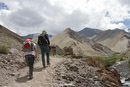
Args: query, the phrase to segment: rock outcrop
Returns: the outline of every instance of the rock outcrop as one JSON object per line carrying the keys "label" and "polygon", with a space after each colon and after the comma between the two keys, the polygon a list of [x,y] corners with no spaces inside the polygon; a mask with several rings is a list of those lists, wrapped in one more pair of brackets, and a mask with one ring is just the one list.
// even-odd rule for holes
{"label": "rock outcrop", "polygon": [[120,80],[120,76],[115,68],[111,67],[106,67],[102,64],[97,61],[95,61],[91,58],[88,58],[86,61],[89,66],[97,67],[98,68],[97,73],[99,76],[100,74],[100,79],[103,83],[104,81],[104,84],[108,87],[121,87],[122,85],[121,81]]}
{"label": "rock outcrop", "polygon": [[64,55],[74,55],[73,51],[73,47],[72,49],[69,45],[69,47],[64,47],[63,49]]}
{"label": "rock outcrop", "polygon": [[55,74],[54,78],[56,79],[55,84],[56,82],[57,86],[68,87],[120,87],[122,85],[120,81],[120,78],[118,73],[115,69],[110,67],[111,68],[108,68],[103,65],[102,64],[95,61],[91,59],[86,59],[88,60],[84,59],[82,60],[80,59],[69,59],[71,60],[67,60],[59,66],[57,66],[55,73]]}

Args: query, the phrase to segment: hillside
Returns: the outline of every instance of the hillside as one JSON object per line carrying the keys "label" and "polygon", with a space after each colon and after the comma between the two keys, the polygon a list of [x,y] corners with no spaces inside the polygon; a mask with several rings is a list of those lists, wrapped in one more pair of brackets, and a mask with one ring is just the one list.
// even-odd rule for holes
{"label": "hillside", "polygon": [[4,54],[0,53],[0,73],[1,71],[0,75],[1,79],[0,80],[0,85],[5,84],[9,83],[7,82],[11,80],[11,77],[15,76],[17,74],[17,70],[22,67],[25,66],[23,52],[20,50],[22,50],[21,46],[22,48],[22,43],[24,40],[25,39],[15,33],[0,25],[0,47],[4,45],[9,51],[8,54]]}
{"label": "hillside", "polygon": [[130,42],[129,44],[130,39],[130,35],[128,33],[122,32],[118,30],[107,30],[99,34],[95,37],[94,36],[93,40],[99,43],[104,45],[105,46],[106,46],[112,50],[116,52],[122,52],[126,50],[130,47]]}
{"label": "hillside", "polygon": [[101,31],[102,33],[102,31],[98,29],[88,28],[84,28],[84,29],[78,32],[78,33],[87,37],[93,37],[95,35],[99,34]]}
{"label": "hillside", "polygon": [[17,41],[17,44],[21,44],[24,40],[24,38],[23,38],[17,34],[9,30],[1,25],[0,26],[0,44],[4,44],[8,45],[9,44],[13,46],[15,42],[15,46],[16,44]]}
{"label": "hillside", "polygon": [[130,48],[128,48],[128,49],[122,52],[121,54],[126,56],[130,57]]}
{"label": "hillside", "polygon": [[51,45],[57,45],[61,48],[64,49],[62,48],[71,46],[73,49],[75,54],[79,54],[92,55],[94,56],[99,55],[101,56],[102,54],[102,56],[107,55],[109,55],[113,53],[110,49],[100,44],[96,43],[92,40],[88,39],[85,37],[81,35],[80,35],[76,32],[68,28],[69,29],[66,29],[63,33],[59,34],[56,35],[51,38],[50,37]]}

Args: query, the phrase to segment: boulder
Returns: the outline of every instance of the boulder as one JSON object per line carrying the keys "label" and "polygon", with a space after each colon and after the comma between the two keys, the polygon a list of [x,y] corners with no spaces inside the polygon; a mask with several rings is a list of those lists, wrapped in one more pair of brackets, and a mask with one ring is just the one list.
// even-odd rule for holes
{"label": "boulder", "polygon": [[106,67],[106,66],[102,64],[97,61],[96,61],[91,58],[87,58],[86,61],[89,66],[98,67],[97,73],[100,77],[101,81],[108,87],[118,87],[122,86],[122,84],[120,80],[120,76],[115,68],[111,67]]}

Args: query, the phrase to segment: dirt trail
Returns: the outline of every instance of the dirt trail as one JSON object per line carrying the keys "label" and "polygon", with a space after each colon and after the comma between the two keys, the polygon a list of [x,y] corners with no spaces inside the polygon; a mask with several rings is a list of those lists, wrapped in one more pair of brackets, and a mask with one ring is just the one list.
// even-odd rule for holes
{"label": "dirt trail", "polygon": [[34,78],[32,80],[28,80],[27,76],[28,68],[29,67],[24,67],[26,68],[19,70],[21,71],[18,71],[20,74],[13,83],[9,84],[10,85],[5,87],[52,87],[56,84],[54,83],[53,82],[53,78],[52,76],[54,72],[56,66],[60,63],[66,60],[64,59],[66,58],[55,57],[51,57],[50,59],[51,63],[52,64],[44,69],[42,67],[42,61],[38,61],[34,66]]}

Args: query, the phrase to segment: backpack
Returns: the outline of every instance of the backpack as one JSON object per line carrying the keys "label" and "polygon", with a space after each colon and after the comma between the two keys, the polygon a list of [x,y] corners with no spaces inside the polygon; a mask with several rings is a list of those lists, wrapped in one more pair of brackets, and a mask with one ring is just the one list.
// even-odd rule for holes
{"label": "backpack", "polygon": [[34,47],[33,42],[29,41],[29,42],[24,41],[26,42],[24,42],[22,47],[24,52],[34,51]]}
{"label": "backpack", "polygon": [[41,35],[39,36],[38,37],[38,45],[41,46],[45,44],[47,44],[47,39],[46,41],[45,35]]}

